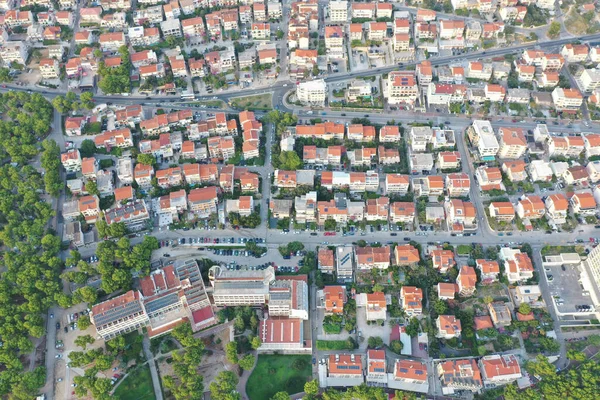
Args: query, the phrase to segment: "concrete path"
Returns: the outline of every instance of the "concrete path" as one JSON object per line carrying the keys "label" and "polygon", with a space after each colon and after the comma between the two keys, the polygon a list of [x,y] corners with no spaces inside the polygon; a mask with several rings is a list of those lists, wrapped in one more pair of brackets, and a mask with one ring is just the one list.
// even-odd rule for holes
{"label": "concrete path", "polygon": [[156,400],[163,400],[163,396],[158,372],[154,358],[154,356],[150,350],[150,341],[146,334],[144,335],[143,344],[143,349],[149,365],[152,379],[153,386],[155,394]]}
{"label": "concrete path", "polygon": [[249,354],[253,354],[255,357],[254,365],[252,369],[248,371],[243,371],[242,375],[239,379],[239,381],[237,387],[238,392],[239,392],[244,400],[249,400],[249,398],[246,392],[246,386],[249,378],[253,371],[253,370],[256,366],[258,358],[258,355],[256,351],[254,351]]}

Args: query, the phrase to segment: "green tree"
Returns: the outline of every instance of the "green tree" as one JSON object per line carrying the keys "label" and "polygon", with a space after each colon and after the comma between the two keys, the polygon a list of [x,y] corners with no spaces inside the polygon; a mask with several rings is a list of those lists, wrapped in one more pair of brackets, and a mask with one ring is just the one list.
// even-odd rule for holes
{"label": "green tree", "polygon": [[411,337],[415,337],[418,335],[420,327],[419,321],[414,317],[410,319],[409,323],[406,328],[406,333]]}
{"label": "green tree", "polygon": [[217,400],[239,400],[241,397],[237,390],[238,377],[234,373],[230,371],[221,371],[217,376],[213,382],[212,381],[209,387],[212,399]]}
{"label": "green tree", "polygon": [[299,157],[297,153],[293,151],[283,151],[278,156],[281,169],[294,171],[301,168],[303,164]]}
{"label": "green tree", "polygon": [[78,322],[78,326],[81,331],[83,331],[87,329],[91,324],[91,323],[90,319],[88,315],[83,315],[85,316],[80,317],[77,322]]}
{"label": "green tree", "polygon": [[531,307],[526,303],[521,303],[519,306],[518,310],[520,314],[527,315],[531,312]]}
{"label": "green tree", "polygon": [[94,181],[90,180],[85,183],[85,187],[87,191],[89,194],[99,196],[100,194],[99,189],[98,191],[97,183]]}
{"label": "green tree", "polygon": [[319,392],[319,387],[318,380],[314,379],[313,380],[306,382],[304,386],[304,392],[309,396],[316,396]]}
{"label": "green tree", "polygon": [[141,164],[152,166],[156,165],[156,158],[151,154],[139,154],[137,157],[137,162]]}
{"label": "green tree", "polygon": [[239,359],[239,366],[244,370],[250,370],[254,367],[255,357],[251,354],[249,354]]}
{"label": "green tree", "polygon": [[256,350],[260,347],[262,343],[259,337],[258,336],[254,336],[251,341],[251,347],[255,350]]}
{"label": "green tree", "polygon": [[557,38],[560,34],[561,30],[561,26],[560,22],[557,21],[553,21],[550,25],[547,35],[549,38],[553,39]]}
{"label": "green tree", "polygon": [[383,346],[383,341],[381,337],[369,337],[368,340],[368,346],[371,348],[379,348]]}
{"label": "green tree", "polygon": [[401,354],[402,348],[403,350],[403,345],[401,341],[399,340],[394,340],[390,342],[390,348],[393,352],[397,354]]}
{"label": "green tree", "polygon": [[112,339],[106,342],[107,348],[111,351],[115,353],[121,352],[121,351],[125,350],[127,344],[125,339],[124,336],[119,336],[117,337]]}
{"label": "green tree", "polygon": [[233,364],[237,364],[239,360],[238,357],[237,346],[237,342],[233,341],[227,344],[225,350],[226,354],[226,358],[229,362]]}
{"label": "green tree", "polygon": [[90,92],[83,92],[80,96],[80,98],[81,106],[89,110],[94,109],[95,105],[93,101],[93,94]]}
{"label": "green tree", "polygon": [[79,149],[81,157],[91,157],[96,153],[97,149],[93,140],[87,139],[85,139],[81,144]]}
{"label": "green tree", "polygon": [[279,391],[281,392],[277,392],[272,398],[271,396],[271,400],[289,400],[290,397],[288,393],[284,391]]}

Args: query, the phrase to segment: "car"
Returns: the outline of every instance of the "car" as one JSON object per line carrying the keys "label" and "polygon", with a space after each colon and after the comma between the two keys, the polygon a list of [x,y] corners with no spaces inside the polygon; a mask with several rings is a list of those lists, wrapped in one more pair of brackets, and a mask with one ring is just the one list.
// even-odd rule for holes
{"label": "car", "polygon": [[56,329],[59,330],[60,328],[60,324],[58,321],[56,324]]}
{"label": "car", "polygon": [[316,358],[313,357],[312,360],[312,364],[315,365],[316,363]]}
{"label": "car", "polygon": [[63,328],[65,333],[68,333],[68,327],[66,326]]}
{"label": "car", "polygon": [[163,257],[169,257],[172,256],[168,253],[165,253],[164,252]]}
{"label": "car", "polygon": [[404,240],[405,241],[409,241],[412,240],[408,237],[404,237],[403,241]]}
{"label": "car", "polygon": [[311,236],[315,236],[319,235],[315,232],[310,233]]}
{"label": "car", "polygon": [[393,236],[397,236],[397,233],[392,233],[389,235]]}
{"label": "car", "polygon": [[59,378],[58,377],[57,382],[62,382],[63,380],[63,378]]}
{"label": "car", "polygon": [[553,275],[547,275],[547,280],[549,281],[553,281]]}
{"label": "car", "polygon": [[55,359],[61,359],[62,357],[62,355],[60,354],[56,354],[55,357]]}
{"label": "car", "polygon": [[562,271],[566,271],[566,269],[565,265],[561,265],[561,267]]}

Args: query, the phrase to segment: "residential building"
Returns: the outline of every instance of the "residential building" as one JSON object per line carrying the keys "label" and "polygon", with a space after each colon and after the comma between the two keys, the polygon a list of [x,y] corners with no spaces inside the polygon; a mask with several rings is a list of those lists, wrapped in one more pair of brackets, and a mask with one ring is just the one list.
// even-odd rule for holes
{"label": "residential building", "polygon": [[353,282],[354,264],[354,251],[353,246],[338,246],[336,249],[336,274],[339,282]]}
{"label": "residential building", "polygon": [[517,357],[513,354],[506,354],[500,355],[496,354],[494,355],[484,356],[479,360],[479,364],[482,374],[484,383],[486,387],[495,387],[513,382],[521,378],[522,374]]}
{"label": "residential building", "polygon": [[322,291],[323,293],[322,299],[323,299],[322,306],[324,307],[326,315],[342,315],[344,311],[344,305],[347,301],[346,287],[342,286],[325,286]]}
{"label": "residential building", "polygon": [[406,71],[393,71],[388,74],[387,84],[385,88],[385,95],[389,104],[392,105],[405,104],[412,107],[418,97],[418,86],[414,72]]}
{"label": "residential building", "polygon": [[461,233],[466,230],[473,230],[477,228],[476,208],[473,203],[464,201],[459,199],[450,199],[444,203],[444,208],[446,219],[446,223],[451,230],[456,233]]}
{"label": "residential building", "polygon": [[427,365],[420,361],[405,359],[396,359],[394,366],[394,370],[393,374],[388,374],[388,387],[396,389],[413,391],[423,393],[427,393],[429,389],[427,374]]}
{"label": "residential building", "polygon": [[422,314],[423,308],[422,304],[423,298],[423,294],[422,289],[412,286],[402,286],[400,294],[400,299],[401,305],[403,309],[407,316],[412,317],[418,316]]}
{"label": "residential building", "polygon": [[467,196],[470,191],[470,179],[468,175],[464,173],[453,173],[446,175],[446,186],[447,192],[450,197],[460,197]]}
{"label": "residential building", "polygon": [[554,224],[562,224],[566,223],[566,219],[568,215],[568,207],[569,203],[567,198],[561,193],[550,195],[546,198],[545,203],[547,211],[546,214],[546,218]]}
{"label": "residential building", "polygon": [[413,246],[409,244],[398,244],[394,249],[394,257],[395,261],[394,265],[401,266],[416,266],[420,260],[419,250]]}
{"label": "residential building", "polygon": [[495,328],[500,328],[509,326],[512,322],[512,317],[511,312],[506,303],[499,301],[488,303],[488,310],[490,314],[491,319],[493,323]]}
{"label": "residential building", "polygon": [[443,170],[456,169],[460,168],[461,158],[459,151],[448,151],[446,152],[442,152],[438,153],[437,158],[437,165],[439,169]]}
{"label": "residential building", "polygon": [[430,256],[432,262],[433,268],[437,270],[443,274],[447,273],[449,269],[455,267],[456,263],[454,256],[454,253],[450,250],[445,250],[437,249],[431,251]]}
{"label": "residential building", "polygon": [[459,319],[452,315],[440,315],[436,320],[436,325],[438,332],[436,335],[436,337],[448,340],[454,338],[460,338],[462,330],[461,327],[461,323]]}
{"label": "residential building", "polygon": [[393,173],[387,173],[385,179],[385,192],[387,196],[393,194],[402,196],[407,194],[409,190],[410,183],[410,179],[408,175],[405,175]]}
{"label": "residential building", "polygon": [[577,63],[586,61],[588,57],[589,49],[586,44],[570,44],[570,43],[563,46],[561,50],[560,54],[564,57],[565,61],[572,63]]}
{"label": "residential building", "polygon": [[218,195],[216,187],[205,187],[191,190],[188,195],[188,204],[190,212],[197,214],[201,218],[208,218],[210,214],[217,213]]}
{"label": "residential building", "polygon": [[411,228],[415,221],[416,211],[415,206],[413,202],[392,202],[390,209],[390,223],[401,224],[405,225]]}
{"label": "residential building", "polygon": [[327,86],[324,80],[320,79],[318,80],[302,82],[298,83],[296,94],[299,101],[309,105],[320,106],[324,106],[327,95]]}
{"label": "residential building", "polygon": [[457,279],[458,291],[461,296],[472,296],[476,289],[477,277],[474,268],[464,265],[460,269]]}
{"label": "residential building", "polygon": [[275,273],[272,267],[268,267],[263,270],[229,270],[219,267],[213,267],[209,272],[209,279],[213,288],[213,297],[214,303],[217,307],[246,305],[253,306],[262,305],[266,304],[269,299],[269,290],[270,286],[275,280]]}
{"label": "residential building", "polygon": [[480,270],[481,282],[483,284],[489,284],[494,282],[498,280],[498,278],[500,271],[499,265],[497,261],[492,261],[481,259],[476,259],[476,268]]}
{"label": "residential building", "polygon": [[520,219],[538,219],[544,216],[546,211],[545,204],[539,196],[533,196],[529,195],[531,196],[524,197],[520,200],[516,208],[516,212]]}
{"label": "residential building", "polygon": [[366,294],[366,317],[367,321],[375,321],[386,320],[387,309],[385,296],[383,292],[375,292],[371,294]]}
{"label": "residential building", "polygon": [[597,209],[596,199],[595,201],[594,197],[591,192],[579,192],[581,193],[576,193],[571,197],[570,202],[573,213],[578,215],[585,216],[595,216]]}
{"label": "residential building", "polygon": [[74,172],[82,170],[82,161],[79,150],[75,149],[71,149],[61,155],[61,162],[63,166],[67,172]]}
{"label": "residential building", "polygon": [[585,92],[590,93],[596,89],[600,87],[600,70],[596,68],[591,69],[584,69],[583,73],[579,77],[579,81],[581,89]]}
{"label": "residential building", "polygon": [[[330,354],[327,358],[327,384],[331,386],[355,386],[364,383],[362,357],[361,355],[349,354]],[[367,3],[354,3],[357,4],[369,4]]]}
{"label": "residential building", "polygon": [[483,387],[483,383],[480,370],[475,359],[460,359],[456,360],[443,361],[437,364],[437,374],[442,384],[442,393],[446,395],[454,394],[457,391],[466,391],[479,392]]}
{"label": "residential building", "polygon": [[527,150],[527,142],[524,134],[522,128],[515,128],[501,127],[498,131],[498,135],[500,138],[500,145],[498,153],[498,157],[501,159],[521,159]]}
{"label": "residential building", "polygon": [[501,260],[505,262],[505,273],[510,284],[527,280],[533,277],[534,268],[531,260],[526,253],[521,253],[520,250],[506,247],[501,249],[499,256]]}
{"label": "residential building", "polygon": [[583,102],[583,97],[580,92],[576,89],[565,89],[558,87],[553,90],[552,95],[552,99],[557,110],[568,110],[579,109]]}
{"label": "residential building", "polygon": [[477,148],[480,159],[484,161],[494,161],[499,149],[499,145],[490,122],[485,120],[475,120],[472,125],[468,128],[467,133],[472,144]]}
{"label": "residential building", "polygon": [[502,174],[500,169],[496,167],[481,166],[476,169],[475,177],[482,191],[497,190],[506,190],[502,182]]}
{"label": "residential building", "polygon": [[391,250],[389,246],[376,247],[366,246],[364,247],[356,247],[355,251],[356,263],[358,270],[385,269],[388,269],[390,265]]}
{"label": "residential building", "polygon": [[438,299],[443,300],[452,300],[454,299],[457,292],[457,285],[453,283],[447,283],[441,282],[437,284],[437,289]]}
{"label": "residential building", "polygon": [[386,357],[385,350],[379,350],[369,349],[367,352],[367,371],[366,380],[368,384],[379,385],[386,385],[388,377],[386,370]]}
{"label": "residential building", "polygon": [[491,202],[488,208],[490,217],[498,220],[499,221],[511,222],[514,219],[515,211],[513,204],[509,202]]}

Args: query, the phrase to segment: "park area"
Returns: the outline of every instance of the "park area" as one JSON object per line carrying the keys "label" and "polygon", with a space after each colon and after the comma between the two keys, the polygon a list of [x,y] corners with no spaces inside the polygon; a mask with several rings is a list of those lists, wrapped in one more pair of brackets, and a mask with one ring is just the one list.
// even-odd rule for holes
{"label": "park area", "polygon": [[148,365],[143,365],[132,371],[116,389],[113,396],[118,399],[123,400],[151,400],[156,398],[154,394],[150,371]]}
{"label": "park area", "polygon": [[311,360],[310,356],[287,355],[260,355],[256,365],[247,383],[246,392],[251,400],[259,400],[268,399],[274,396],[277,392],[284,391],[290,394],[290,395],[304,391],[304,385],[311,377],[312,372],[311,367]]}
{"label": "park area", "polygon": [[269,111],[273,109],[272,102],[272,93],[266,93],[257,95],[240,97],[233,98],[231,102],[231,106],[239,109],[250,110],[265,110]]}

